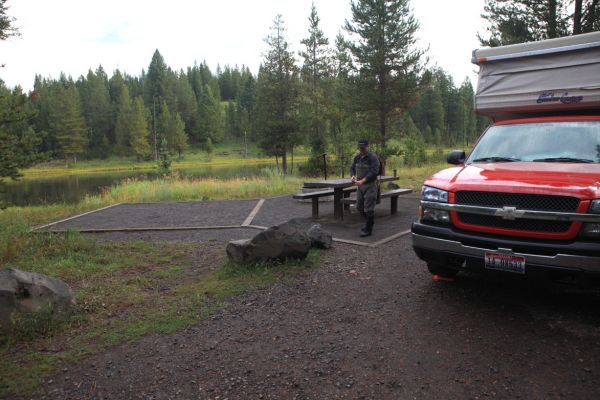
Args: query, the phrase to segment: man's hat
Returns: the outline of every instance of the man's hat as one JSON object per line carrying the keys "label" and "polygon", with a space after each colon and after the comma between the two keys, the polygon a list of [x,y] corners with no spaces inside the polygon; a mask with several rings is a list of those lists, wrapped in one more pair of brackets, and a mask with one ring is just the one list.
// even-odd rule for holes
{"label": "man's hat", "polygon": [[369,145],[368,140],[364,139],[362,139],[358,141],[358,147],[361,148],[367,147]]}

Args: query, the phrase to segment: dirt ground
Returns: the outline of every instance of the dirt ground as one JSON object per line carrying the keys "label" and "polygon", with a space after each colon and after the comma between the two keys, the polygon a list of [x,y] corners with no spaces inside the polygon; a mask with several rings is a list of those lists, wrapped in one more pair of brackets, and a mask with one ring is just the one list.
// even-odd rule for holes
{"label": "dirt ground", "polygon": [[[412,251],[410,237],[404,236],[376,249],[337,243],[333,249],[321,252],[322,266],[312,272],[287,278],[272,288],[236,297],[225,311],[176,334],[150,336],[91,357],[51,378],[40,388],[35,398],[58,399],[486,399],[600,399],[600,295],[596,292],[542,286],[511,276],[485,275],[461,275],[453,282],[435,282]],[[176,233],[143,233],[145,240],[178,240]],[[125,234],[102,236],[106,239],[123,239]]]}

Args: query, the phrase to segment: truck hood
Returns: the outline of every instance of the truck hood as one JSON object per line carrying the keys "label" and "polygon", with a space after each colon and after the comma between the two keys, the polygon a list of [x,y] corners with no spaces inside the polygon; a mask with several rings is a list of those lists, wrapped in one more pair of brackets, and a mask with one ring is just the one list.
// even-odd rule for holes
{"label": "truck hood", "polygon": [[600,198],[600,164],[554,163],[526,162],[507,162],[503,163],[478,163],[445,169],[433,175],[424,184],[452,192],[462,190],[521,193],[572,196],[585,200],[596,199]]}

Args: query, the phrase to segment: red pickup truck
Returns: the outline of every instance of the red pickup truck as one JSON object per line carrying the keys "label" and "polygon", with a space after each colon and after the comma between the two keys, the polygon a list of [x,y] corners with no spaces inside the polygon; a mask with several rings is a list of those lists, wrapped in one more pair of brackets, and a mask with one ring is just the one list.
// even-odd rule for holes
{"label": "red pickup truck", "polygon": [[462,150],[449,153],[448,160],[454,167],[438,172],[425,181],[421,194],[419,220],[412,225],[413,246],[416,253],[427,265],[432,274],[449,277],[467,269],[489,269],[580,283],[587,283],[592,276],[600,277],[600,33],[475,51],[473,60],[480,68],[476,99],[476,112],[491,117],[494,122],[483,134],[468,157]]}

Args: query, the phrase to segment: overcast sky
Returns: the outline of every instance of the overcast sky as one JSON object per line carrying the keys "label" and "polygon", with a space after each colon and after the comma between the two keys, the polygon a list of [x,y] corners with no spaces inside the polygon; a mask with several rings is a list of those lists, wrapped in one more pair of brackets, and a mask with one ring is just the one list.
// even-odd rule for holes
{"label": "overcast sky", "polygon": [[[16,17],[22,36],[0,42],[0,64],[6,64],[0,71],[0,78],[9,86],[19,85],[31,90],[35,73],[58,78],[61,71],[76,78],[101,64],[110,75],[116,67],[130,74],[137,75],[148,66],[154,49],[158,48],[168,65],[175,69],[185,68],[205,59],[214,72],[217,64],[248,65],[256,74],[265,46],[263,39],[267,36],[274,16],[279,13],[283,15],[287,28],[287,38],[296,52],[300,49],[300,40],[307,35],[309,13],[312,0],[171,0],[167,1],[143,0],[106,0],[102,1],[76,0],[8,0],[9,15]],[[475,67],[470,63],[471,51],[479,45],[475,34],[486,26],[480,16],[485,0],[413,0],[411,4],[415,15],[420,22],[420,46],[429,48],[430,64],[436,64],[451,73],[458,85],[468,76],[474,79]],[[322,29],[333,43],[345,20],[350,18],[350,0],[314,0],[321,18]]]}

